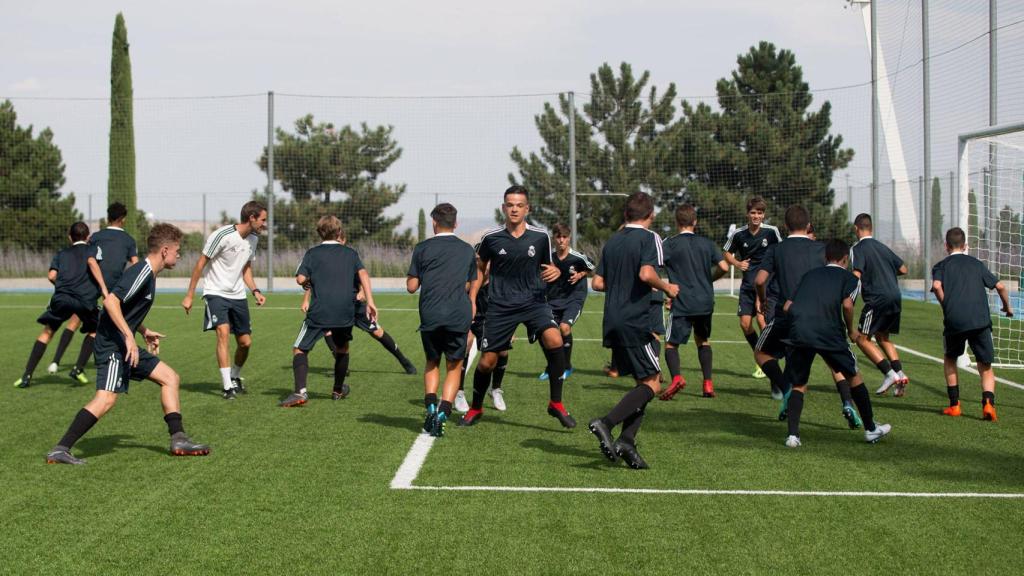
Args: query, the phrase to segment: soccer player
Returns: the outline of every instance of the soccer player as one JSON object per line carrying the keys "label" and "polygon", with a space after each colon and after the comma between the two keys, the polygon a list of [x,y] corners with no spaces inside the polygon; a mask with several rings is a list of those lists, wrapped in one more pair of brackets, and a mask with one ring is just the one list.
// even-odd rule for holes
{"label": "soccer player", "polygon": [[[574,371],[572,363],[572,328],[581,316],[588,292],[586,278],[596,267],[584,254],[571,249],[570,244],[571,239],[569,226],[559,223],[552,227],[552,231],[556,247],[552,254],[552,263],[561,271],[558,280],[548,285],[547,296],[548,302],[562,335],[566,369],[562,380],[567,379]],[[538,378],[542,380],[548,379],[548,374],[545,370]]]}
{"label": "soccer player", "polygon": [[[173,225],[162,223],[153,226],[147,239],[147,257],[126,270],[118,282],[104,300],[104,308],[100,317],[95,346],[97,373],[95,397],[77,413],[67,431],[45,458],[48,463],[85,465],[85,460],[73,456],[70,450],[115,404],[120,394],[128,392],[130,380],[148,379],[161,387],[160,398],[170,438],[170,454],[178,456],[196,456],[210,454],[209,446],[192,441],[184,431],[179,399],[180,377],[174,370],[156,356],[163,335],[141,324],[153,305],[156,292],[156,277],[163,269],[173,269],[178,259],[182,232]],[[136,342],[136,332],[144,337],[148,349],[140,350]]]}
{"label": "soccer player", "polygon": [[483,273],[489,271],[490,285],[487,312],[480,341],[481,354],[474,373],[472,407],[459,421],[459,426],[470,426],[479,422],[483,413],[483,401],[501,350],[508,350],[518,324],[525,324],[530,342],[540,340],[547,362],[550,396],[547,413],[558,420],[563,427],[572,428],[577,424],[562,403],[563,376],[565,369],[565,355],[561,333],[546,300],[546,283],[555,282],[561,273],[552,263],[550,238],[545,230],[526,223],[530,208],[527,188],[515,184],[504,191],[502,208],[506,225],[486,232],[481,240],[478,252],[480,273],[471,290],[471,298],[475,298]]}
{"label": "soccer player", "polygon": [[[764,216],[768,204],[759,196],[752,196],[746,204],[747,224],[731,230],[723,247],[725,261],[739,269],[742,273],[739,295],[738,315],[741,329],[752,350],[756,347],[757,337],[753,323],[755,317],[759,328],[763,330],[766,324],[764,302],[758,303],[755,287],[756,275],[767,248],[782,241],[781,235],[777,227],[764,223]],[[765,377],[759,365],[754,373],[755,377]]]}
{"label": "soccer player", "polygon": [[334,380],[332,400],[342,400],[350,394],[350,388],[345,382],[350,358],[349,345],[355,320],[355,287],[357,282],[366,295],[368,313],[375,320],[377,312],[373,299],[369,276],[355,250],[341,243],[342,225],[339,219],[331,214],[318,219],[317,230],[322,242],[305,253],[296,273],[296,283],[310,289],[311,303],[293,347],[294,392],[280,402],[280,407],[296,407],[307,403],[308,353],[319,339],[329,332],[334,344]]}
{"label": "soccer player", "polygon": [[[69,229],[68,236],[71,246],[60,251],[52,259],[47,278],[54,286],[54,293],[45,311],[38,317],[37,322],[44,327],[34,343],[22,376],[13,385],[19,388],[26,388],[30,386],[33,373],[55,332],[64,322],[76,315],[81,321],[81,331],[87,334],[86,341],[91,346],[95,335],[98,318],[97,299],[100,294],[107,295],[107,289],[97,259],[103,257],[98,254],[96,247],[88,244],[89,228],[84,222],[75,222]],[[86,357],[77,359],[76,366],[84,366],[87,359],[88,352],[83,344],[83,351]],[[73,375],[74,380],[80,380]]]}
{"label": "soccer player", "polygon": [[[138,262],[137,246],[134,238],[122,229],[128,211],[122,203],[116,202],[107,207],[107,227],[91,235],[89,239],[89,244],[97,247],[97,261],[103,276],[105,286],[110,289],[116,286],[126,267]],[[48,369],[48,373],[53,374],[58,371],[59,364],[64,352],[72,340],[75,331],[81,323],[76,315],[70,319],[60,340],[53,360]],[[87,337],[82,344],[78,360],[69,377],[83,384],[87,384],[88,380],[83,371],[85,361],[92,355],[94,339]]]}
{"label": "soccer player", "polygon": [[948,256],[933,267],[932,273],[933,283],[931,288],[942,307],[944,318],[944,368],[949,406],[943,410],[943,415],[960,416],[962,412],[959,397],[957,357],[965,350],[965,344],[969,344],[974,354],[982,384],[982,414],[984,420],[996,421],[995,396],[995,375],[992,366],[994,355],[988,299],[986,290],[996,289],[1002,303],[1002,311],[1008,318],[1013,316],[1007,288],[981,261],[967,254],[966,235],[960,227],[953,227],[946,232],[945,245]]}
{"label": "soccer player", "polygon": [[788,435],[784,445],[794,448],[801,446],[799,425],[811,369],[815,355],[820,355],[832,372],[842,374],[863,421],[865,441],[875,443],[890,432],[891,425],[875,423],[869,394],[858,370],[856,360],[845,339],[855,342],[861,337],[853,322],[854,304],[861,286],[857,277],[847,270],[848,258],[848,246],[842,240],[830,240],[825,247],[826,266],[813,268],[804,274],[795,291],[790,294],[783,306],[788,319],[788,334],[786,340],[790,347],[786,357],[785,379],[793,387],[788,393]]}
{"label": "soccer player", "polygon": [[685,387],[686,381],[681,374],[678,346],[686,344],[693,332],[703,379],[703,397],[711,398],[715,397],[712,379],[712,350],[709,342],[714,308],[714,278],[728,271],[728,265],[715,244],[705,237],[696,235],[697,216],[695,208],[689,204],[682,204],[676,209],[675,217],[679,233],[663,242],[663,258],[668,272],[669,282],[679,286],[679,295],[670,301],[671,317],[666,339],[665,356],[672,379],[670,387],[658,397],[662,400],[670,400]]}
{"label": "soccer player", "polygon": [[[204,331],[215,330],[217,338],[216,353],[221,376],[224,400],[235,400],[237,393],[247,393],[240,371],[248,358],[251,345],[251,323],[245,289],[249,288],[258,306],[262,306],[266,300],[253,278],[252,263],[255,259],[259,233],[266,228],[267,210],[260,202],[250,201],[242,206],[239,223],[227,225],[217,229],[207,238],[205,246],[192,272],[187,294],[181,303],[187,315],[192,307],[194,295],[200,275],[203,279],[203,298],[206,304]],[[229,336],[234,333],[237,346],[232,365],[229,355]]]}
{"label": "soccer player", "polygon": [[[864,303],[857,330],[863,337],[856,342],[859,348],[875,365],[884,378],[875,394],[884,394],[894,385],[894,396],[903,396],[909,379],[903,371],[897,350],[889,337],[899,332],[901,312],[901,294],[897,277],[906,274],[908,270],[902,259],[885,245],[872,237],[873,225],[871,215],[862,212],[854,220],[855,232],[858,240],[850,250],[850,261],[853,273],[861,280]],[[877,347],[871,341],[872,336],[878,343]]]}
{"label": "soccer player", "polygon": [[[420,324],[419,329],[426,359],[424,382],[426,416],[423,431],[437,437],[442,437],[451,414],[453,402],[458,389],[462,368],[467,352],[467,336],[473,316],[472,303],[468,294],[472,282],[477,278],[477,262],[473,247],[455,236],[457,209],[448,202],[435,206],[431,213],[434,236],[417,244],[414,250],[407,276],[407,291],[412,294],[423,287],[419,302]],[[440,404],[437,394],[440,382],[440,361],[443,353],[446,361],[446,371]]]}
{"label": "soccer player", "polygon": [[[483,277],[475,298],[475,312],[467,339],[467,349],[475,344],[479,349],[483,331],[483,324],[486,316],[489,285],[485,265]],[[495,368],[491,373],[489,394],[496,410],[501,411],[507,411],[507,405],[504,398],[502,384],[506,371],[510,353],[515,340],[514,335],[507,349],[499,352]],[[465,396],[464,389],[464,382],[468,367],[468,361],[463,363],[460,378],[459,389],[456,395],[454,405],[456,411],[464,414],[470,410],[470,406]],[[479,244],[474,247],[474,252],[478,252]],[[476,256],[479,270],[479,255]]]}
{"label": "soccer player", "polygon": [[[679,294],[679,287],[658,277],[657,268],[663,265],[661,238],[649,229],[654,217],[654,202],[648,194],[638,191],[627,198],[624,214],[626,225],[612,236],[605,245],[593,281],[593,289],[606,292],[603,321],[603,346],[611,348],[615,364],[621,375],[633,375],[637,385],[624,395],[617,405],[603,417],[590,421],[589,429],[598,439],[601,452],[613,462],[620,456],[632,469],[643,469],[649,466],[636,450],[636,437],[641,425],[647,404],[660,392],[660,364],[648,318],[652,288],[662,291],[674,300]],[[619,439],[613,439],[612,429],[622,423]]]}
{"label": "soccer player", "polygon": [[[810,223],[808,210],[799,205],[787,207],[784,218],[789,234],[783,242],[770,245],[764,255],[754,279],[755,288],[760,302],[768,302],[766,291],[770,277],[775,284],[777,294],[772,318],[761,332],[754,349],[755,360],[771,381],[773,398],[780,398],[788,389],[788,385],[783,379],[783,375],[777,360],[785,355],[786,347],[784,341],[787,336],[788,322],[783,307],[785,302],[792,298],[797,286],[805,273],[812,269],[825,266],[824,245],[809,238],[807,233]],[[785,419],[785,398],[779,413],[780,419]]]}

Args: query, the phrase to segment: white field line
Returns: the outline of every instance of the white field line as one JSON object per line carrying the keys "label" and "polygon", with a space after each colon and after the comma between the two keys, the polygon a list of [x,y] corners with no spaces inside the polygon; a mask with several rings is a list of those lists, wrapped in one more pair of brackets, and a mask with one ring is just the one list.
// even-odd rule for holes
{"label": "white field line", "polygon": [[[436,438],[424,432],[420,432],[392,480],[390,484],[391,489],[414,489],[413,483],[428,456]],[[467,360],[468,365],[467,373],[472,374],[471,369],[477,353],[477,346],[471,346]]]}
{"label": "white field line", "polygon": [[532,493],[580,493],[682,495],[770,496],[831,497],[917,498],[983,498],[1006,499],[1024,499],[1024,493],[934,492],[883,492],[861,491],[796,491],[774,490],[727,490],[705,489],[657,489],[635,488],[573,487],[463,486],[396,486],[392,482],[392,488],[399,489],[433,491],[507,492]]}
{"label": "white field line", "polygon": [[[943,359],[917,351],[907,347],[899,345],[895,345],[895,348],[906,353],[936,362],[936,363],[943,364]],[[995,379],[998,382],[1024,391],[1024,385],[997,376]],[[971,367],[964,367],[959,369],[961,369],[966,371],[975,375],[980,375],[976,369]]]}

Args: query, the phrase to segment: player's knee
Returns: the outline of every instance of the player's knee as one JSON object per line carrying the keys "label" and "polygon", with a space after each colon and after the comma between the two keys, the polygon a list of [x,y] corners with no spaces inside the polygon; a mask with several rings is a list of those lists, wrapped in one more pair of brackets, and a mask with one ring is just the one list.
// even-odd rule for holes
{"label": "player's knee", "polygon": [[485,353],[479,358],[477,365],[477,370],[483,373],[488,374],[494,370],[497,360],[497,355],[492,353]]}
{"label": "player's knee", "polygon": [[752,320],[750,316],[741,316],[740,319],[740,324],[741,330],[745,333],[750,333],[752,330]]}
{"label": "player's knee", "polygon": [[559,327],[561,335],[564,337],[570,336],[572,330],[571,325],[566,323],[562,323]]}
{"label": "player's knee", "polygon": [[304,355],[305,353],[306,352],[298,348],[293,348],[293,356],[295,356]]}
{"label": "player's knee", "polygon": [[252,346],[252,341],[251,336],[247,335],[238,336],[237,343],[238,347],[244,349],[248,349]]}
{"label": "player's knee", "polygon": [[379,339],[383,338],[385,332],[383,328],[378,328],[378,329],[374,331],[371,333],[374,338],[379,340]]}

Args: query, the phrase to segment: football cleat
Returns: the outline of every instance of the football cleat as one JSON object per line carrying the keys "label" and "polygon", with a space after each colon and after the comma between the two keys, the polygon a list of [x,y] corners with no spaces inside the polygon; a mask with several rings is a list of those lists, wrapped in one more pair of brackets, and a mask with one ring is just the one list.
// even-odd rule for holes
{"label": "football cleat", "polygon": [[610,461],[615,462],[617,458],[617,454],[614,448],[615,443],[609,428],[600,418],[589,421],[588,427],[591,432],[597,437],[602,454]]}
{"label": "football cleat", "polygon": [[86,464],[86,460],[74,457],[67,448],[57,446],[46,455],[46,464],[58,464],[81,465]]}
{"label": "football cleat", "polygon": [[616,453],[631,469],[648,469],[649,466],[637,451],[636,446],[617,439],[612,446]]}
{"label": "football cleat", "polygon": [[771,398],[776,401],[781,401],[783,398],[783,392],[777,387],[773,384],[771,387]]}
{"label": "football cleat", "polygon": [[962,412],[960,403],[958,401],[955,405],[946,407],[942,411],[943,414],[948,416],[957,417],[961,416]]}
{"label": "football cleat", "polygon": [[462,416],[458,422],[458,426],[462,427],[467,426],[472,426],[478,423],[482,417],[482,410],[470,409]]}
{"label": "football cleat", "polygon": [[788,417],[788,407],[789,391],[782,395],[782,398],[778,412],[777,417],[779,421],[785,421]]}
{"label": "football cleat", "polygon": [[463,390],[459,390],[456,395],[453,406],[457,412],[465,414],[465,413],[469,412],[470,408],[469,404],[466,398],[465,392]]}
{"label": "football cleat", "polygon": [[89,383],[89,381],[83,371],[74,368],[69,372],[69,377],[74,381],[80,384],[85,385]]}
{"label": "football cleat", "polygon": [[47,368],[47,373],[51,375],[57,374],[59,370],[59,366],[56,362],[52,362]]}
{"label": "football cleat", "polygon": [[340,390],[332,390],[332,400],[342,400],[348,397],[350,393],[350,388],[348,384],[342,384]]}
{"label": "football cleat", "polygon": [[752,377],[756,379],[762,379],[767,377],[767,375],[763,372],[762,368],[758,365],[755,369],[756,370],[752,373]]}
{"label": "football cleat", "polygon": [[239,394],[247,394],[247,390],[244,384],[244,378],[238,377],[232,377],[231,382],[235,391]]}
{"label": "football cleat", "polygon": [[842,409],[842,414],[847,421],[850,429],[856,429],[862,427],[862,421],[859,416],[859,415],[852,404],[846,403]]}
{"label": "football cleat", "polygon": [[234,388],[230,388],[223,390],[222,395],[223,400],[236,400],[236,392]]}
{"label": "football cleat", "polygon": [[712,398],[716,397],[712,381],[710,380],[705,380],[703,383],[703,389],[702,396],[705,398]]}
{"label": "football cleat", "polygon": [[432,434],[434,427],[434,422],[438,412],[435,404],[430,404],[426,409],[426,413],[424,423],[422,427],[422,431],[428,434]]}
{"label": "football cleat", "polygon": [[577,423],[575,420],[559,402],[557,406],[550,402],[547,409],[547,413],[551,416],[557,419],[564,428],[572,429],[576,427]]}
{"label": "football cleat", "polygon": [[792,448],[796,448],[802,446],[801,441],[799,437],[795,435],[789,435],[785,441],[785,446]]}
{"label": "football cleat", "polygon": [[503,397],[503,388],[492,389],[489,392],[493,402],[495,409],[499,411],[506,411],[507,407]]}
{"label": "football cleat", "polygon": [[439,438],[444,436],[447,423],[447,415],[443,412],[437,412],[435,415],[430,434],[431,436]]}
{"label": "football cleat", "polygon": [[899,380],[894,386],[894,396],[899,397],[903,397],[906,393],[906,388],[909,384],[909,379],[903,371],[898,371]]}
{"label": "football cleat", "polygon": [[13,386],[16,388],[28,388],[31,383],[31,376],[23,376],[14,382]]}
{"label": "football cleat", "polygon": [[408,359],[401,363],[404,370],[407,375],[416,375],[417,371],[416,367]]}
{"label": "football cleat", "polygon": [[684,389],[686,385],[686,381],[681,375],[673,376],[672,383],[659,397],[660,400],[665,401],[672,400],[673,397]]}
{"label": "football cleat", "polygon": [[563,373],[563,381],[567,380],[574,372],[575,371],[573,367],[568,367]]}
{"label": "football cleat", "polygon": [[895,371],[890,370],[884,379],[882,383],[876,391],[876,395],[885,395],[888,391],[890,387],[899,382],[899,377]]}
{"label": "football cleat", "polygon": [[308,400],[308,395],[305,393],[300,393],[296,392],[291,394],[280,402],[278,406],[287,408],[300,406],[305,404]]}
{"label": "football cleat", "polygon": [[549,379],[549,376],[546,370],[538,376],[538,380],[544,381]]}
{"label": "football cleat", "polygon": [[982,416],[983,420],[995,422],[997,419],[996,410],[993,404],[987,402],[983,404]]}
{"label": "football cleat", "polygon": [[887,435],[891,430],[891,425],[887,424],[876,424],[875,429],[870,431],[866,430],[864,434],[866,442],[873,444],[878,442],[883,437]]}
{"label": "football cleat", "polygon": [[177,456],[203,456],[210,454],[210,447],[206,445],[194,442],[183,432],[178,432],[171,437],[170,448],[170,454]]}

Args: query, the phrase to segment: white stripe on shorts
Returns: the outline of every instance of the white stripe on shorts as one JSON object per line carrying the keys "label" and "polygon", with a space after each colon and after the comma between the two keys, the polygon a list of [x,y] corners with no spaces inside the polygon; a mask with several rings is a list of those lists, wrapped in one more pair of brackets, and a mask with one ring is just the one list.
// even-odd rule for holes
{"label": "white stripe on shorts", "polygon": [[293,348],[298,348],[304,337],[306,333],[307,329],[307,324],[305,320],[304,320],[301,327],[298,337],[294,343]]}

